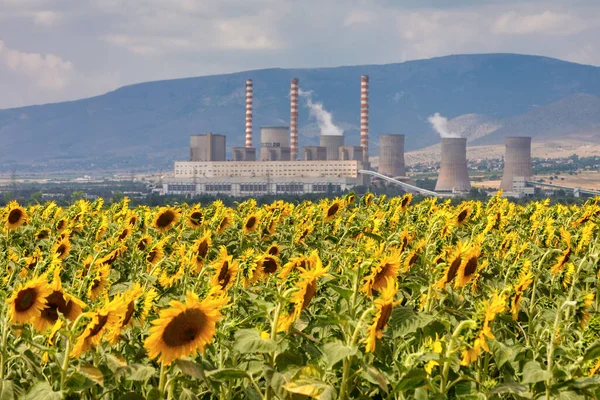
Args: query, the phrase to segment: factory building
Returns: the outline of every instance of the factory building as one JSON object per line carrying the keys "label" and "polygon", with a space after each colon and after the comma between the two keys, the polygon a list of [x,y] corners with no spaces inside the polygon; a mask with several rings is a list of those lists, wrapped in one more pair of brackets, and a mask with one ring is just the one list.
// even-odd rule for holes
{"label": "factory building", "polygon": [[531,137],[505,137],[505,149],[504,170],[500,188],[504,191],[510,192],[515,191],[514,184],[515,186],[514,178],[520,178],[519,180],[526,180],[533,175],[531,157]]}
{"label": "factory building", "polygon": [[342,161],[352,160],[356,160],[363,161],[363,148],[359,146],[339,146],[339,153],[338,160],[344,160]]}
{"label": "factory building", "polygon": [[327,149],[326,147],[318,146],[306,146],[308,147],[304,147],[304,160],[307,161],[315,161],[319,160],[320,161],[327,160]]}
{"label": "factory building", "polygon": [[326,156],[327,160],[339,160],[339,148],[344,145],[344,135],[320,135],[320,146],[326,148]]}
{"label": "factory building", "polygon": [[468,174],[466,154],[466,138],[441,138],[441,158],[439,176],[436,184],[435,191],[448,192],[465,192],[470,190],[471,186]]}
{"label": "factory building", "polygon": [[209,133],[204,134],[194,135],[190,136],[190,161],[226,161],[226,138],[224,135]]}
{"label": "factory building", "polygon": [[289,127],[285,126],[262,126],[260,129],[261,134],[260,151],[260,161],[289,161],[291,156]]}
{"label": "factory building", "polygon": [[398,134],[383,134],[379,136],[380,150],[380,154],[378,172],[381,174],[392,177],[406,176],[404,153],[404,142],[405,136]]}
{"label": "factory building", "polygon": [[256,149],[253,147],[235,147],[233,148],[232,149],[232,157],[233,161],[256,161]]}

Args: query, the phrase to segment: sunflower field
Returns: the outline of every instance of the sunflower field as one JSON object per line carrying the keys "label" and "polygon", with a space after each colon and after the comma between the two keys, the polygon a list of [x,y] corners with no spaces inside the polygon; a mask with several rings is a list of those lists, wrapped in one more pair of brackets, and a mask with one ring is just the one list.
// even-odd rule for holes
{"label": "sunflower field", "polygon": [[455,205],[432,198],[411,205],[411,195],[389,199],[368,194],[360,198],[350,194],[340,198],[294,204],[279,201],[261,207],[252,199],[228,208],[218,201],[211,204],[131,208],[127,199],[111,205],[81,200],[64,209],[53,203],[23,207],[14,202],[1,209],[0,298],[0,399],[289,399],[596,399],[600,397],[600,316],[598,308],[600,197],[579,206],[550,205],[549,200],[518,206],[497,195],[484,202],[468,201]]}

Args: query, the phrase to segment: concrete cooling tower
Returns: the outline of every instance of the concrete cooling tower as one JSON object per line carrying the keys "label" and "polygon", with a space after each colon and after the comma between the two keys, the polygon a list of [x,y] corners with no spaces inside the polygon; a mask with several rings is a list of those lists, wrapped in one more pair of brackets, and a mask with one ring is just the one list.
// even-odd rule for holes
{"label": "concrete cooling tower", "polygon": [[531,137],[505,137],[505,151],[504,170],[500,188],[505,191],[513,191],[513,177],[522,177],[529,178],[533,175],[532,171],[531,154]]}
{"label": "concrete cooling tower", "polygon": [[290,142],[289,127],[285,126],[260,126],[261,137],[260,160],[263,161],[290,161]]}
{"label": "concrete cooling tower", "polygon": [[441,161],[439,174],[435,189],[437,191],[468,191],[471,187],[467,169],[466,148],[466,138],[441,138]]}
{"label": "concrete cooling tower", "polygon": [[380,153],[378,173],[392,177],[405,176],[404,142],[405,136],[398,134],[383,134],[379,136]]}
{"label": "concrete cooling tower", "polygon": [[344,146],[344,135],[320,135],[320,146],[326,148],[327,160],[339,160],[339,147]]}

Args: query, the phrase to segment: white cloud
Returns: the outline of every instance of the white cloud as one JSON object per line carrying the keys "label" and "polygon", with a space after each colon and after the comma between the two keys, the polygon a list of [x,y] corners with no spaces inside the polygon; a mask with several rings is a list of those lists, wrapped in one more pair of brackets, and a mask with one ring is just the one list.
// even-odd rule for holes
{"label": "white cloud", "polygon": [[60,13],[52,11],[44,10],[46,11],[40,11],[35,13],[34,20],[35,25],[47,26],[53,26],[57,24],[61,21],[62,17]]}
{"label": "white cloud", "polygon": [[377,14],[373,11],[360,11],[356,10],[349,13],[344,19],[344,26],[347,26],[363,24],[369,24],[375,22],[377,19]]}
{"label": "white cloud", "polygon": [[542,34],[551,35],[569,35],[583,31],[586,27],[586,23],[581,18],[565,13],[555,12],[546,10],[540,13],[522,15],[514,11],[507,12],[499,16],[494,23],[492,29],[494,33],[512,35]]}

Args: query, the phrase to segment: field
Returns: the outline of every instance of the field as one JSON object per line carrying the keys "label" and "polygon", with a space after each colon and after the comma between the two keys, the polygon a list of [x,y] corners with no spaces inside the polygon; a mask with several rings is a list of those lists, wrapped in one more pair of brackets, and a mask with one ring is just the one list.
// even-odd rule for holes
{"label": "field", "polygon": [[583,206],[562,206],[536,201],[520,207],[496,195],[485,203],[472,201],[453,206],[430,198],[413,205],[411,196],[392,198],[348,195],[344,197],[297,205],[281,202],[259,207],[252,199],[229,209],[221,203],[131,208],[126,200],[110,205],[80,200],[65,209],[50,203],[23,208],[14,202],[3,208],[0,265],[0,399],[253,399],[501,399],[583,399],[600,397],[600,322],[598,298],[600,198],[590,200]]}

